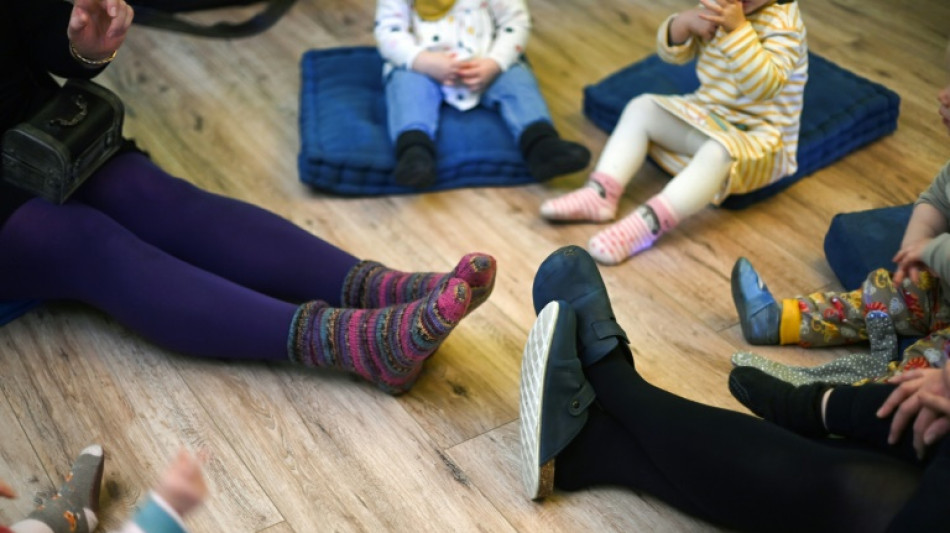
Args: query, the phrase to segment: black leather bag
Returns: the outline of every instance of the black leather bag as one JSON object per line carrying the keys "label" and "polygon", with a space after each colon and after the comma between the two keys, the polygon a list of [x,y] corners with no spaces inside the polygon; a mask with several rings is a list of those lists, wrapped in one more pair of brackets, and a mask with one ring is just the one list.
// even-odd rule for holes
{"label": "black leather bag", "polygon": [[87,80],[69,79],[51,101],[29,120],[5,132],[2,139],[2,174],[3,180],[55,203],[62,203],[100,166],[119,149],[122,143],[122,126],[124,118],[124,108],[120,99],[106,88]]}
{"label": "black leather bag", "polygon": [[[211,38],[239,38],[252,36],[267,30],[280,20],[293,6],[297,0],[131,0],[127,2],[135,8],[134,23],[155,28]],[[255,4],[263,4],[262,8],[250,18],[237,22],[222,21],[209,24],[201,24],[178,14]]]}

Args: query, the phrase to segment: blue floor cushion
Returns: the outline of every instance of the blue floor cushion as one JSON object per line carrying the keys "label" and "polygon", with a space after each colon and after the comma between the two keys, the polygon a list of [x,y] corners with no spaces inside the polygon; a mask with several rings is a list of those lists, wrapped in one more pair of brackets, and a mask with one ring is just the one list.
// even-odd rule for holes
{"label": "blue floor cushion", "polygon": [[[396,185],[392,180],[395,158],[387,127],[385,101],[382,83],[382,61],[375,47],[353,47],[307,51],[301,60],[302,76],[299,124],[301,145],[298,162],[300,180],[322,192],[361,196],[415,193],[423,190]],[[437,144],[438,182],[424,191],[480,186],[504,186],[538,183],[529,173],[514,139],[498,114],[483,108],[477,108],[464,113],[443,104]]]}
{"label": "blue floor cushion", "polygon": [[[732,209],[739,209],[778,193],[800,179],[836,161],[851,152],[896,130],[900,100],[897,94],[883,86],[858,76],[811,52],[809,58],[809,79],[806,85],[799,141],[797,172],[759,190],[727,198],[721,206]],[[657,55],[651,55],[584,89],[584,114],[596,125],[607,132],[612,131],[628,101],[642,93],[683,94],[693,92],[699,85],[694,63],[680,66],[665,63]]]}
{"label": "blue floor cushion", "polygon": [[849,291],[858,288],[870,272],[879,268],[885,268],[892,272],[897,266],[891,260],[899,249],[908,222],[913,208],[912,204],[888,207],[835,215],[825,236],[824,249],[827,261],[844,288]]}
{"label": "blue floor cushion", "polygon": [[1,326],[17,318],[38,304],[40,302],[34,301],[0,301],[0,326]]}
{"label": "blue floor cushion", "polygon": [[[892,259],[899,249],[902,239],[913,209],[913,204],[906,205],[878,208],[857,212],[838,214],[834,216],[825,237],[824,248],[827,261],[844,288],[849,291],[859,288],[866,279],[869,273],[879,268],[884,268],[892,272],[897,268]],[[903,355],[904,350],[920,338],[915,336],[899,336],[898,352]]]}

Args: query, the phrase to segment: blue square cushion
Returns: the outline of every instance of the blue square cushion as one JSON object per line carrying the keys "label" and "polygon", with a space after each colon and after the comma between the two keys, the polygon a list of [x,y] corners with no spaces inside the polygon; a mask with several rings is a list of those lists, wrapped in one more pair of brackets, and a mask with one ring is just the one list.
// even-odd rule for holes
{"label": "blue square cushion", "polygon": [[825,236],[824,249],[827,261],[844,288],[849,291],[858,288],[870,272],[879,268],[885,268],[892,272],[896,267],[892,260],[899,248],[913,208],[912,204],[888,207],[835,215]]}
{"label": "blue square cushion", "polygon": [[[382,60],[375,47],[352,47],[308,51],[303,55],[300,112],[299,118],[301,145],[298,161],[300,180],[319,190],[342,195],[374,195],[416,193],[421,190],[395,185],[391,179],[396,160],[388,133],[382,78]],[[438,182],[426,191],[479,186],[511,186],[537,182],[528,172],[515,141],[498,114],[483,108],[476,108],[464,113],[443,104],[437,143]]]}
{"label": "blue square cushion", "polygon": [[[892,259],[899,249],[906,228],[913,210],[913,204],[906,205],[879,208],[857,212],[838,214],[834,216],[825,237],[824,248],[827,261],[844,288],[849,291],[859,288],[866,279],[869,273],[879,268],[884,268],[892,272],[897,268]],[[903,354],[905,349],[920,338],[916,336],[899,336],[899,353]]]}
{"label": "blue square cushion", "polygon": [[38,301],[0,301],[0,326],[1,326],[17,318],[38,304]]}
{"label": "blue square cushion", "polygon": [[[732,209],[739,209],[777,193],[804,177],[880,137],[896,130],[900,100],[897,94],[883,86],[858,76],[813,53],[809,53],[809,79],[806,85],[799,140],[797,172],[759,190],[727,198],[721,206]],[[670,65],[654,54],[625,68],[584,90],[584,113],[592,122],[605,131],[612,131],[628,101],[634,97],[644,93],[667,94],[686,94],[694,91],[699,85],[694,62],[684,65]]]}

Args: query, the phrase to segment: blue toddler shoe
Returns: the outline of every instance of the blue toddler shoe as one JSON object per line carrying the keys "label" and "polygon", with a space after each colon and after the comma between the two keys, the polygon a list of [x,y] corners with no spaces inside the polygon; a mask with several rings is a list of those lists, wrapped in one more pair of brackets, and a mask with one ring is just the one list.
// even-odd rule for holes
{"label": "blue toddler shoe", "polygon": [[541,310],[529,334],[524,350],[521,375],[520,400],[521,472],[526,493],[530,499],[541,499],[553,491],[555,458],[580,432],[588,419],[588,408],[595,398],[594,390],[583,374],[582,366],[577,354],[577,325],[574,311],[565,301],[552,301]]}
{"label": "blue toddler shoe", "polygon": [[749,344],[758,345],[776,345],[780,343],[779,331],[782,311],[766,285],[760,278],[758,273],[746,258],[740,257],[734,265],[731,276],[731,287],[733,299],[737,310],[743,335]]}

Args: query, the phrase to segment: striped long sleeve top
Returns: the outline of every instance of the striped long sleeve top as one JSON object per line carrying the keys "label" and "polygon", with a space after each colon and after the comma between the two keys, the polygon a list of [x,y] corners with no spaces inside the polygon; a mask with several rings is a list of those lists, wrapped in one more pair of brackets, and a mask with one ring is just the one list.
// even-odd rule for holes
{"label": "striped long sleeve top", "polygon": [[[658,54],[664,61],[679,64],[695,59],[700,86],[694,93],[680,96],[655,96],[657,103],[724,145],[735,161],[730,175],[716,199],[719,203],[730,194],[752,192],[795,172],[799,127],[808,68],[806,33],[797,2],[781,4],[773,3],[746,17],[748,21],[731,32],[719,28],[713,39],[705,42],[694,36],[681,45],[670,45],[667,38],[672,16],[661,25],[657,34]],[[689,156],[669,151],[654,144],[649,154],[668,171],[675,175],[689,163]]]}

